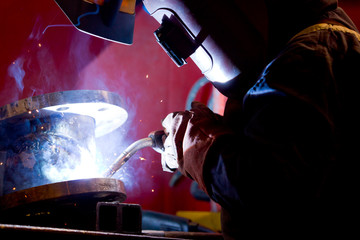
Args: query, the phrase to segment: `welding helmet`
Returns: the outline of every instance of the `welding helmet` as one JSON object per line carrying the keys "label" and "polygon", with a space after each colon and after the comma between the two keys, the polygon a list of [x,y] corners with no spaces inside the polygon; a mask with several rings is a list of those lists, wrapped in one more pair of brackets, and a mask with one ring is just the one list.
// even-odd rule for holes
{"label": "welding helmet", "polygon": [[219,90],[226,89],[226,86],[231,86],[230,82],[239,81],[239,77],[246,73],[255,66],[262,68],[266,52],[267,40],[267,12],[264,0],[239,1],[229,0],[220,1],[210,0],[199,0],[195,1],[187,0],[143,0],[144,6],[147,10],[161,25],[154,33],[156,38],[159,43],[171,58],[179,67],[186,63],[186,59],[190,57],[203,73]]}

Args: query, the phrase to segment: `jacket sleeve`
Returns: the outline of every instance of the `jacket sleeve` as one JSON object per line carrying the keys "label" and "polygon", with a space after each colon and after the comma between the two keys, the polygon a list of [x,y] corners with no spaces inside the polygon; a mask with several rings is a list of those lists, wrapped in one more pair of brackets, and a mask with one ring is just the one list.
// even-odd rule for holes
{"label": "jacket sleeve", "polygon": [[233,133],[217,138],[209,150],[204,167],[204,180],[208,194],[225,208],[230,209],[236,209],[244,206],[252,208],[274,209],[278,206],[284,207],[290,204],[297,204],[304,206],[322,194],[326,184],[326,179],[334,162],[333,156],[334,148],[333,123],[331,115],[332,103],[335,99],[333,92],[333,78],[328,56],[324,55],[325,52],[301,47],[290,49],[291,54],[284,54],[268,66],[263,75],[245,97],[243,103],[238,102],[235,111],[230,100],[224,118],[232,124]]}

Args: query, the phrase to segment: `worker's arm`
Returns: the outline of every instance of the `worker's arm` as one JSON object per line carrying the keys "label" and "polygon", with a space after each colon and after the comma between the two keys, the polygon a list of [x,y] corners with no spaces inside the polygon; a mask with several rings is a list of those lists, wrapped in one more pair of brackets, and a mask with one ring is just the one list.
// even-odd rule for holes
{"label": "worker's arm", "polygon": [[318,51],[301,45],[288,50],[292,53],[274,61],[265,71],[264,75],[245,97],[243,106],[235,110],[230,110],[221,118],[198,105],[185,114],[179,113],[168,116],[163,127],[172,129],[171,145],[176,146],[177,157],[180,171],[197,181],[202,188],[215,200],[223,206],[231,208],[239,204],[260,204],[264,206],[273,203],[286,204],[290,198],[308,198],[310,194],[315,195],[321,191],[321,184],[326,176],[326,170],[331,163],[333,140],[330,117],[324,110],[328,103],[329,98],[333,97],[327,91],[332,91],[331,72],[328,60],[322,51]]}

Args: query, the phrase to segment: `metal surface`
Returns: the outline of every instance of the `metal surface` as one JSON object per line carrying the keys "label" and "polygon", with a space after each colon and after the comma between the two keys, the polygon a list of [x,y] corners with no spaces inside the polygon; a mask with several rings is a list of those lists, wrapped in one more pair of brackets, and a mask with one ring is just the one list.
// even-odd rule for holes
{"label": "metal surface", "polygon": [[54,203],[68,203],[75,202],[79,199],[87,195],[88,201],[116,201],[123,202],[126,198],[125,188],[122,181],[116,179],[102,178],[95,178],[91,179],[86,179],[67,181],[44,185],[19,191],[0,197],[0,211],[2,211],[20,206],[25,207],[34,203],[43,203],[46,201]]}
{"label": "metal surface", "polygon": [[96,138],[111,132],[123,124],[127,118],[127,113],[123,107],[122,100],[118,94],[99,90],[76,90],[72,91],[57,92],[26,98],[4,106],[0,108],[0,150],[1,154],[0,165],[0,196],[25,189],[52,183],[77,179],[100,177],[99,164],[96,148]]}
{"label": "metal surface", "polygon": [[125,233],[137,234],[141,234],[142,228],[142,213],[141,206],[137,204],[131,204],[115,202],[99,202],[96,207],[96,231],[112,232]]}
{"label": "metal surface", "polygon": [[[29,226],[25,226],[5,224],[0,224],[0,235],[6,237],[10,237],[15,239],[19,238],[24,239],[28,239],[33,238],[37,240],[65,240],[63,239],[72,240],[76,239],[87,240],[102,240],[106,239],[117,240],[124,239],[128,240],[149,239],[168,239],[170,240],[175,238],[166,237],[157,235],[152,236],[151,234],[142,235],[128,234],[113,233],[93,231],[75,230],[71,229],[57,228],[43,227]],[[175,239],[186,239],[180,237]]]}
{"label": "metal surface", "polygon": [[96,162],[95,123],[93,118],[89,116],[69,113],[50,113],[46,110],[39,110],[32,114],[24,113],[0,122],[0,149],[4,156],[0,161],[0,195],[11,193],[15,191],[51,183],[76,179],[94,177],[96,176]]}
{"label": "metal surface", "polygon": [[0,121],[8,119],[26,113],[31,114],[43,109],[49,111],[49,115],[51,112],[68,113],[73,113],[81,115],[89,116],[95,119],[96,125],[95,134],[97,138],[111,132],[123,124],[126,120],[128,116],[127,112],[124,108],[124,105],[122,100],[118,94],[101,90],[74,90],[72,91],[67,91],[50,93],[36,96],[20,100],[16,102],[0,107]]}
{"label": "metal surface", "polygon": [[96,206],[98,202],[104,202],[121,201],[125,200],[126,196],[123,183],[115,179],[85,179],[81,180],[77,180],[45,185],[8,194],[0,198],[0,223],[26,225],[48,227],[66,228],[71,229],[95,230],[96,224]]}

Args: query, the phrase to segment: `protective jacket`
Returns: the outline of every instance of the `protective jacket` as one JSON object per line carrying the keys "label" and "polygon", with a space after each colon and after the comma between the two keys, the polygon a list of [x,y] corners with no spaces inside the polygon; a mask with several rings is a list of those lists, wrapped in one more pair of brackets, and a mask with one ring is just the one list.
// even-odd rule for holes
{"label": "protective jacket", "polygon": [[[355,219],[359,216],[358,206],[359,172],[358,163],[360,159],[358,152],[359,115],[357,111],[360,105],[357,87],[359,81],[360,55],[360,35],[352,22],[342,9],[336,7],[323,13],[317,21],[305,27],[291,38],[276,57],[268,64],[256,83],[244,94],[229,98],[225,110],[224,117],[220,120],[225,130],[209,137],[211,143],[206,156],[187,166],[180,164],[180,171],[196,180],[211,197],[222,206],[223,212],[222,220],[225,237],[237,239],[241,236],[251,236],[272,234],[276,236],[284,235],[291,238],[312,233],[323,235],[337,233],[344,234],[359,228]],[[191,153],[191,158],[197,154]]]}

